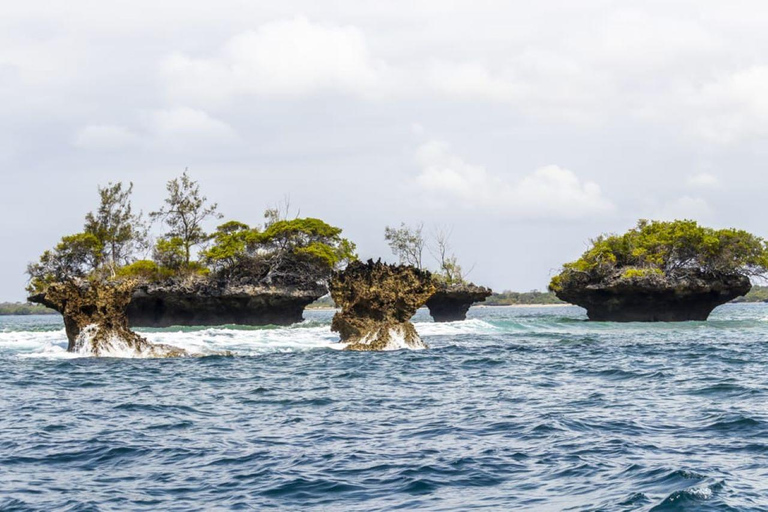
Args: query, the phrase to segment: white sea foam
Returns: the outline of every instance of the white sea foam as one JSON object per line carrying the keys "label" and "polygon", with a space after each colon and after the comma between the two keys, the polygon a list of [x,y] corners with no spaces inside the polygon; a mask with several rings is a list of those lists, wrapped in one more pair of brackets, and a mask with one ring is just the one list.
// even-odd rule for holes
{"label": "white sea foam", "polygon": [[419,322],[414,324],[420,335],[425,336],[445,336],[467,334],[478,334],[498,332],[498,328],[488,322],[478,319],[468,319],[463,321],[449,322]]}
{"label": "white sea foam", "polygon": [[[231,327],[215,327],[204,329],[174,328],[150,331],[136,330],[151,343],[164,344],[184,349],[192,354],[212,354],[228,351],[236,355],[250,356],[273,352],[290,352],[323,349],[342,349],[346,346],[339,342],[338,334],[331,331],[327,323],[306,322],[287,327],[254,329]],[[20,357],[41,358],[68,358],[93,356],[84,342],[76,353],[66,352],[67,340],[64,329],[50,331],[22,331],[0,332],[0,351],[14,353]],[[418,333],[423,337],[497,332],[498,328],[487,322],[477,319],[470,319],[465,321],[445,323],[421,322],[415,324]],[[120,340],[109,340],[102,356],[131,358],[144,356]],[[392,341],[386,350],[413,349],[405,343],[401,333],[391,333]]]}
{"label": "white sea foam", "polygon": [[23,352],[40,349],[53,346],[60,346],[66,349],[67,343],[66,335],[63,328],[61,330],[51,331],[22,331],[0,332],[0,350],[6,350],[16,352]]}
{"label": "white sea foam", "polygon": [[[137,332],[151,343],[168,345],[184,349],[193,354],[214,354],[228,351],[236,355],[254,355],[273,352],[291,352],[309,350],[336,348],[343,348],[336,333],[331,332],[329,325],[298,324],[288,327],[256,329],[216,328],[193,330],[182,328],[148,332],[138,329]],[[26,358],[55,358],[92,357],[92,353],[85,337],[93,335],[87,327],[82,334],[83,338],[76,352],[70,353],[66,351],[68,343],[64,330],[46,331],[17,331],[0,333],[0,352]],[[131,358],[147,356],[138,352],[121,340],[110,339],[101,353],[102,356]]]}
{"label": "white sea foam", "polygon": [[[416,345],[406,342],[404,329],[401,327],[394,327],[389,330],[388,342],[382,350],[384,351],[407,350],[422,350],[426,347],[420,339]],[[371,333],[361,339],[357,344],[368,345],[378,337],[378,332],[374,333]],[[343,349],[349,344],[341,344]]]}
{"label": "white sea foam", "polygon": [[182,330],[174,331],[148,332],[139,333],[153,343],[162,343],[182,348],[190,352],[207,354],[224,351],[229,351],[238,355],[251,355],[268,352],[290,352],[315,349],[330,348],[338,344],[338,335],[331,332],[329,326],[307,327],[294,326],[293,327],[246,330],[227,328],[213,328],[195,331]]}

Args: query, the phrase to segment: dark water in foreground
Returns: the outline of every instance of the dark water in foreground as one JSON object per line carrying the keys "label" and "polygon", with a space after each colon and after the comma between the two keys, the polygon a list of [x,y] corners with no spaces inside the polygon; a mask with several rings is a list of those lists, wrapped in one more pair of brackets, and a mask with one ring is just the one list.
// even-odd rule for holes
{"label": "dark water in foreground", "polygon": [[62,352],[66,342],[57,317],[0,317],[0,510],[361,510],[768,510],[768,305],[730,305],[718,309],[709,323],[657,324],[585,324],[580,308],[473,308],[470,321],[452,324],[431,324],[421,311],[416,325],[432,349],[418,352],[346,353],[328,348],[335,337],[328,331],[331,312],[309,312],[310,321],[294,328],[254,329],[171,329],[147,333],[150,339],[201,350],[230,349],[240,356],[171,360],[144,360],[71,358]]}

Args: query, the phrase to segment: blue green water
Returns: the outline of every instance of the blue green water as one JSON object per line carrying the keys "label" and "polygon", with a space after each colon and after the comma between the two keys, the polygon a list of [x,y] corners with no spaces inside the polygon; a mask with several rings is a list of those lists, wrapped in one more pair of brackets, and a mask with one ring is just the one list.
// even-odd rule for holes
{"label": "blue green water", "polygon": [[421,310],[415,321],[430,350],[351,354],[332,349],[336,337],[328,330],[332,312],[309,312],[305,323],[289,328],[145,329],[148,339],[201,351],[232,350],[237,356],[167,360],[74,358],[69,355],[59,317],[0,317],[0,510],[379,510],[768,510],[768,305],[729,305],[719,308],[707,323],[659,324],[588,323],[581,308],[473,308],[466,322],[434,325]]}

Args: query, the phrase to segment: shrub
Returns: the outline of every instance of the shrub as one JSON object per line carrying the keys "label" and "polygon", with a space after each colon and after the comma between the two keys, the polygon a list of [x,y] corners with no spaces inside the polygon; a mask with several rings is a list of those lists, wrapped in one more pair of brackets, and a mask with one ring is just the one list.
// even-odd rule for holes
{"label": "shrub", "polygon": [[768,271],[768,250],[764,240],[745,231],[733,229],[715,229],[699,226],[695,221],[681,220],[666,222],[640,220],[636,227],[621,235],[604,235],[592,240],[592,245],[578,260],[564,265],[563,271],[551,280],[550,290],[557,291],[577,281],[596,282],[621,272],[620,277],[628,279],[656,274],[671,277],[693,274],[715,277],[726,275],[758,276]]}

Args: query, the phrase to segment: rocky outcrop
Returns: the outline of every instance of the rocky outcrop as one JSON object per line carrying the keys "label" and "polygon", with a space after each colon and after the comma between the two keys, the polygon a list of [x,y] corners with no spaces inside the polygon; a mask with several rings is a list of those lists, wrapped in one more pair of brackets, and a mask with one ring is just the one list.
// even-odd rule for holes
{"label": "rocky outcrop", "polygon": [[466,319],[467,312],[474,303],[483,301],[492,294],[492,290],[471,283],[467,284],[449,285],[438,283],[436,292],[427,300],[426,304],[434,321],[441,322],[461,321]]}
{"label": "rocky outcrop", "polygon": [[330,283],[330,290],[333,301],[342,309],[333,316],[331,330],[338,333],[347,350],[372,351],[406,348],[426,348],[410,319],[436,290],[430,272],[403,265],[390,265],[370,259],[367,263],[353,262],[344,270],[335,274]]}
{"label": "rocky outcrop", "polygon": [[137,282],[131,280],[99,283],[86,280],[74,280],[52,284],[42,293],[29,297],[29,301],[41,304],[60,312],[63,316],[68,343],[68,351],[87,356],[124,357],[176,357],[189,355],[182,349],[162,344],[153,344],[129,329],[125,311]]}
{"label": "rocky outcrop", "polygon": [[315,283],[298,287],[257,285],[210,278],[203,276],[141,284],[134,291],[127,309],[129,324],[135,327],[163,327],[177,325],[198,326],[234,324],[247,325],[288,325],[302,321],[305,307],[327,293],[326,285]]}
{"label": "rocky outcrop", "polygon": [[590,320],[627,322],[634,321],[705,321],[714,308],[749,292],[751,285],[749,278],[738,274],[715,276],[705,276],[701,274],[692,274],[669,277],[662,274],[632,278],[623,277],[619,271],[613,275],[596,283],[591,283],[584,279],[572,279],[555,293],[561,300],[584,307]]}

